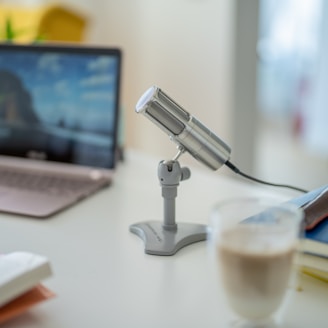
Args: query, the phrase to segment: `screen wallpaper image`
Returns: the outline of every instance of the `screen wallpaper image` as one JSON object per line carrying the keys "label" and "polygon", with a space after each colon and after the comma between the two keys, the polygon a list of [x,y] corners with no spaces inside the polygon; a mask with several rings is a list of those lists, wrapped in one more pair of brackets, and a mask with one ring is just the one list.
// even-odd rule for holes
{"label": "screen wallpaper image", "polygon": [[113,163],[113,149],[115,140],[116,126],[119,63],[116,57],[108,55],[83,54],[52,52],[47,53],[11,51],[0,51],[0,153],[15,156],[30,157],[34,154],[48,160],[68,162],[91,166],[112,167]]}

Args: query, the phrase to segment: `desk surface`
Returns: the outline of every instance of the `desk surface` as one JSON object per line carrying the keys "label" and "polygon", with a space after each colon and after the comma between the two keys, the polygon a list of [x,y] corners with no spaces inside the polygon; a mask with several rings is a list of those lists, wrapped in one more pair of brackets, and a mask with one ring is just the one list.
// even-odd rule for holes
{"label": "desk surface", "polygon": [[[113,185],[54,217],[44,220],[40,220],[4,214],[0,214],[0,236],[1,252],[24,250],[46,255],[51,260],[54,276],[43,283],[56,293],[57,297],[37,306],[21,316],[7,323],[5,327],[43,328],[138,327],[148,328],[191,327],[223,327],[227,317],[227,311],[222,299],[221,291],[217,290],[215,277],[205,242],[199,242],[184,248],[173,256],[166,257],[154,256],[145,254],[143,241],[136,235],[129,232],[129,225],[140,221],[151,220],[162,220],[162,200],[160,187],[157,177],[158,160],[129,151],[126,161],[120,165]],[[191,222],[207,224],[210,210],[217,201],[233,196],[254,195],[272,195],[283,192],[226,177],[221,171],[213,172],[197,167],[191,169],[192,177],[187,181],[180,182],[176,204],[177,222]],[[287,313],[287,327],[326,327],[328,285],[308,277],[304,277],[302,283],[304,289],[296,295]],[[285,194],[286,200],[292,196]]]}

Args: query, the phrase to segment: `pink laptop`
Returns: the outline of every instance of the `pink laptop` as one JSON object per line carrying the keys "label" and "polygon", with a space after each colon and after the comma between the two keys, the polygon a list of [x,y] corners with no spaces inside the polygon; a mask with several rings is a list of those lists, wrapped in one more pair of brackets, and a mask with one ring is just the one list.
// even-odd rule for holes
{"label": "pink laptop", "polygon": [[74,204],[111,184],[116,163],[121,64],[121,53],[120,49],[64,45],[24,45],[0,44],[0,211],[41,218],[48,217]]}

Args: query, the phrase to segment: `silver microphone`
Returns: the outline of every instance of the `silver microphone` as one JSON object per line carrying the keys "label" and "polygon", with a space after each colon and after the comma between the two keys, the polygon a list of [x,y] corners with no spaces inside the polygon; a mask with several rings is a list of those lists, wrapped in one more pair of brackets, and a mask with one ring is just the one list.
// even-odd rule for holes
{"label": "silver microphone", "polygon": [[154,86],[146,91],[141,97],[137,103],[136,108],[136,113],[142,113],[165,132],[168,134],[171,139],[179,146],[182,151],[187,150],[193,157],[213,170],[217,170],[219,168],[229,160],[231,151],[229,146],[194,117],[174,101],[159,88]]}

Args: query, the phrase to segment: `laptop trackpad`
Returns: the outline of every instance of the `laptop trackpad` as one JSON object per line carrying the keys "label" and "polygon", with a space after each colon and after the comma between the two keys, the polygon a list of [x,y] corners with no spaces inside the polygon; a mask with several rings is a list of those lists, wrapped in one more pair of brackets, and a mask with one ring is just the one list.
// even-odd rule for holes
{"label": "laptop trackpad", "polygon": [[10,188],[4,188],[0,187],[0,208],[2,212],[5,212],[17,214],[22,214],[27,216],[40,217],[47,217],[65,208],[74,202],[74,199],[72,202],[72,196],[53,195],[38,193],[35,192],[14,190]]}

